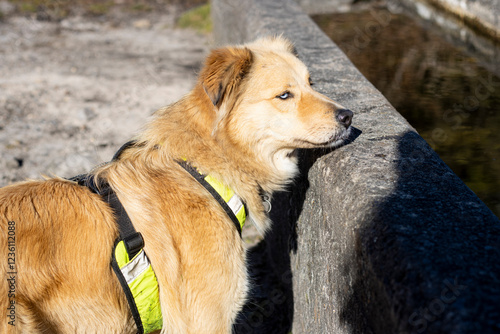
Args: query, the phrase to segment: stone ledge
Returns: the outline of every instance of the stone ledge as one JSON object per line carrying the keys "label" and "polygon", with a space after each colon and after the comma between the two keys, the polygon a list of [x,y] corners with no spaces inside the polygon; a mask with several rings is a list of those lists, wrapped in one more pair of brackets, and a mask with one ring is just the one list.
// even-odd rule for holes
{"label": "stone ledge", "polygon": [[466,24],[495,39],[500,41],[500,22],[499,18],[500,12],[500,3],[495,0],[465,0],[460,1],[454,0],[417,0],[424,3],[428,3],[449,13],[455,16],[461,20]]}
{"label": "stone ledge", "polygon": [[[290,191],[276,196],[271,214],[275,225],[265,241],[266,251],[259,256],[259,266],[272,271],[272,287],[266,292],[264,283],[256,289],[262,308],[242,316],[237,333],[288,333],[286,326],[293,322],[293,333],[499,333],[500,322],[500,221],[440,159],[408,123],[372,85],[364,78],[344,55],[292,0],[267,1],[263,0],[212,0],[215,36],[219,43],[241,43],[261,36],[282,34],[294,42],[300,57],[307,65],[318,90],[354,111],[355,137],[352,142],[332,152],[302,151],[302,174]],[[289,313],[280,317],[281,331],[263,330],[277,320],[277,310]],[[264,276],[253,272],[257,282]],[[256,258],[255,252],[250,252],[250,259]]]}

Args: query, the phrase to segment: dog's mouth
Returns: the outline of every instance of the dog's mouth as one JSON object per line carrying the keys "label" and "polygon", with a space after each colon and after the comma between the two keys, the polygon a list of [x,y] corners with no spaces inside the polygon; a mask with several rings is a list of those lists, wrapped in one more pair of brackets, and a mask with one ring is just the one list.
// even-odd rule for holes
{"label": "dog's mouth", "polygon": [[348,139],[350,137],[352,129],[350,125],[349,127],[341,132],[338,136],[334,136],[331,141],[327,144],[327,147],[331,148],[335,148],[340,146],[344,144]]}
{"label": "dog's mouth", "polygon": [[318,143],[317,142],[313,142],[306,140],[301,140],[301,142],[312,148],[335,148],[341,146],[349,137],[351,133],[351,127],[348,127],[348,128],[334,134],[330,137],[327,141]]}

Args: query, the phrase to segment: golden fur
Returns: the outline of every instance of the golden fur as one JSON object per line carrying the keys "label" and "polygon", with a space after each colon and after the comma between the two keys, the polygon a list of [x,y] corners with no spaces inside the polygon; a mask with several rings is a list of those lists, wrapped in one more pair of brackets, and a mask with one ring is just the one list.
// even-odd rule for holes
{"label": "golden fur", "polygon": [[[178,102],[156,112],[153,119],[136,138],[137,144],[125,150],[118,159],[94,171],[97,176],[105,178],[116,192],[135,226],[145,239],[145,249],[157,276],[164,322],[162,333],[231,333],[232,323],[244,303],[248,288],[244,245],[233,224],[210,194],[176,163],[176,159],[184,158],[203,173],[210,174],[231,187],[246,203],[250,218],[263,233],[271,225],[261,200],[262,193],[270,195],[290,181],[297,172],[295,149],[333,146],[345,139],[350,124],[339,124],[336,113],[340,106],[311,88],[307,68],[293,54],[293,46],[284,38],[266,38],[246,45],[221,48],[211,52],[193,90]],[[0,189],[0,308],[4,314],[0,321],[0,332],[47,333],[135,333],[135,326],[124,295],[110,265],[112,246],[118,234],[115,220],[108,205],[86,188],[64,179],[54,178],[48,180],[23,182]],[[8,323],[12,318],[12,300],[15,306],[14,327]]]}

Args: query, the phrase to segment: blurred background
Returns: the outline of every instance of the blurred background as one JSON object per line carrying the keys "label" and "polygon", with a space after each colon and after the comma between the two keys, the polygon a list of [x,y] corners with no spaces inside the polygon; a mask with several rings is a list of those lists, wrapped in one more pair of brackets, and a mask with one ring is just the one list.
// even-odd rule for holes
{"label": "blurred background", "polygon": [[[117,146],[136,132],[152,111],[174,101],[190,89],[206,52],[213,46],[209,2],[204,0],[74,0],[0,0],[0,186],[44,173],[66,176],[83,172],[108,159]],[[310,13],[312,18],[329,37],[340,47],[363,74],[411,124],[448,165],[496,214],[500,216],[500,67],[499,39],[474,25],[468,27],[451,15],[434,7],[413,7],[407,4],[413,1],[331,1],[327,7],[327,1],[298,0]]]}

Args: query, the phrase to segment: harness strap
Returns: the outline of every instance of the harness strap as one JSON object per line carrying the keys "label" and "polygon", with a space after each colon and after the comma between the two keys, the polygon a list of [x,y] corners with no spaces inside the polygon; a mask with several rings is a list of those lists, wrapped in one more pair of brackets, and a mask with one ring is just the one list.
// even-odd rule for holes
{"label": "harness strap", "polygon": [[[143,249],[144,241],[141,234],[136,231],[125,209],[114,191],[105,180],[97,179],[91,174],[82,174],[69,179],[99,195],[111,208],[118,224],[119,236],[115,241],[112,253],[111,265],[122,287],[139,334],[148,333],[158,330],[162,328],[162,316],[159,301],[158,284],[150,263]],[[114,156],[112,160],[118,160],[123,151],[136,144],[134,140],[123,145]]]}
{"label": "harness strap", "polygon": [[114,155],[112,159],[112,161],[114,161],[119,160],[122,153],[127,149],[134,146],[138,145],[137,141],[135,140],[131,140],[122,145]]}
{"label": "harness strap", "polygon": [[136,231],[125,209],[119,200],[115,192],[111,188],[107,182],[100,180],[98,184],[93,175],[80,175],[69,180],[75,181],[80,185],[88,187],[93,192],[101,196],[105,202],[109,204],[112,209],[114,214],[117,219],[117,223],[119,227],[120,238],[124,241],[126,249],[131,259],[144,247],[144,241],[141,234]]}
{"label": "harness strap", "polygon": [[[125,209],[119,200],[116,194],[107,182],[102,179],[97,179],[91,174],[82,174],[69,179],[83,186],[87,187],[93,192],[99,195],[111,208],[116,218],[120,235],[115,242],[112,253],[111,265],[123,289],[134,320],[138,329],[138,334],[150,333],[162,328],[163,322],[159,298],[159,289],[156,277],[148,258],[143,249],[144,241],[141,234],[136,231]],[[235,193],[217,180],[210,176],[203,175],[184,161],[177,162],[202,185],[218,202],[232,221],[240,235],[246,216],[246,209],[241,200]],[[131,141],[121,147],[113,158],[114,161],[119,160],[122,152],[138,143]]]}
{"label": "harness strap", "polygon": [[[109,204],[113,211],[117,220],[121,240],[123,240],[127,251],[130,258],[133,258],[144,246],[144,241],[141,234],[136,231],[125,209],[119,200],[116,194],[105,180],[98,180],[91,174],[83,174],[72,178],[70,180],[75,181],[80,185],[86,186],[93,192],[99,195]],[[137,144],[137,141],[129,141],[121,146],[112,158],[112,162],[118,160],[123,151]]]}
{"label": "harness strap", "polygon": [[[111,207],[117,222],[120,236],[115,242],[113,249],[111,265],[121,285],[125,295],[134,320],[138,329],[138,334],[144,334],[144,326],[133,294],[129,286],[131,276],[123,273],[121,268],[140,253],[145,257],[145,253],[141,250],[144,246],[144,241],[141,234],[136,231],[125,209],[119,200],[116,194],[111,188],[108,183],[102,180],[97,183],[93,175],[79,175],[70,179],[76,182],[80,185],[87,187],[93,192],[99,195]],[[117,260],[117,254],[124,254]],[[144,271],[139,268],[136,270]]]}
{"label": "harness strap", "polygon": [[237,212],[243,210],[243,219],[241,220],[243,223],[240,223],[240,220],[237,218],[235,213],[228,204],[211,184],[206,180],[207,176],[199,173],[198,171],[185,161],[176,161],[182,167],[192,176],[214,197],[230,218],[235,226],[238,232],[241,236],[242,227],[244,220],[244,207],[239,207]]}

